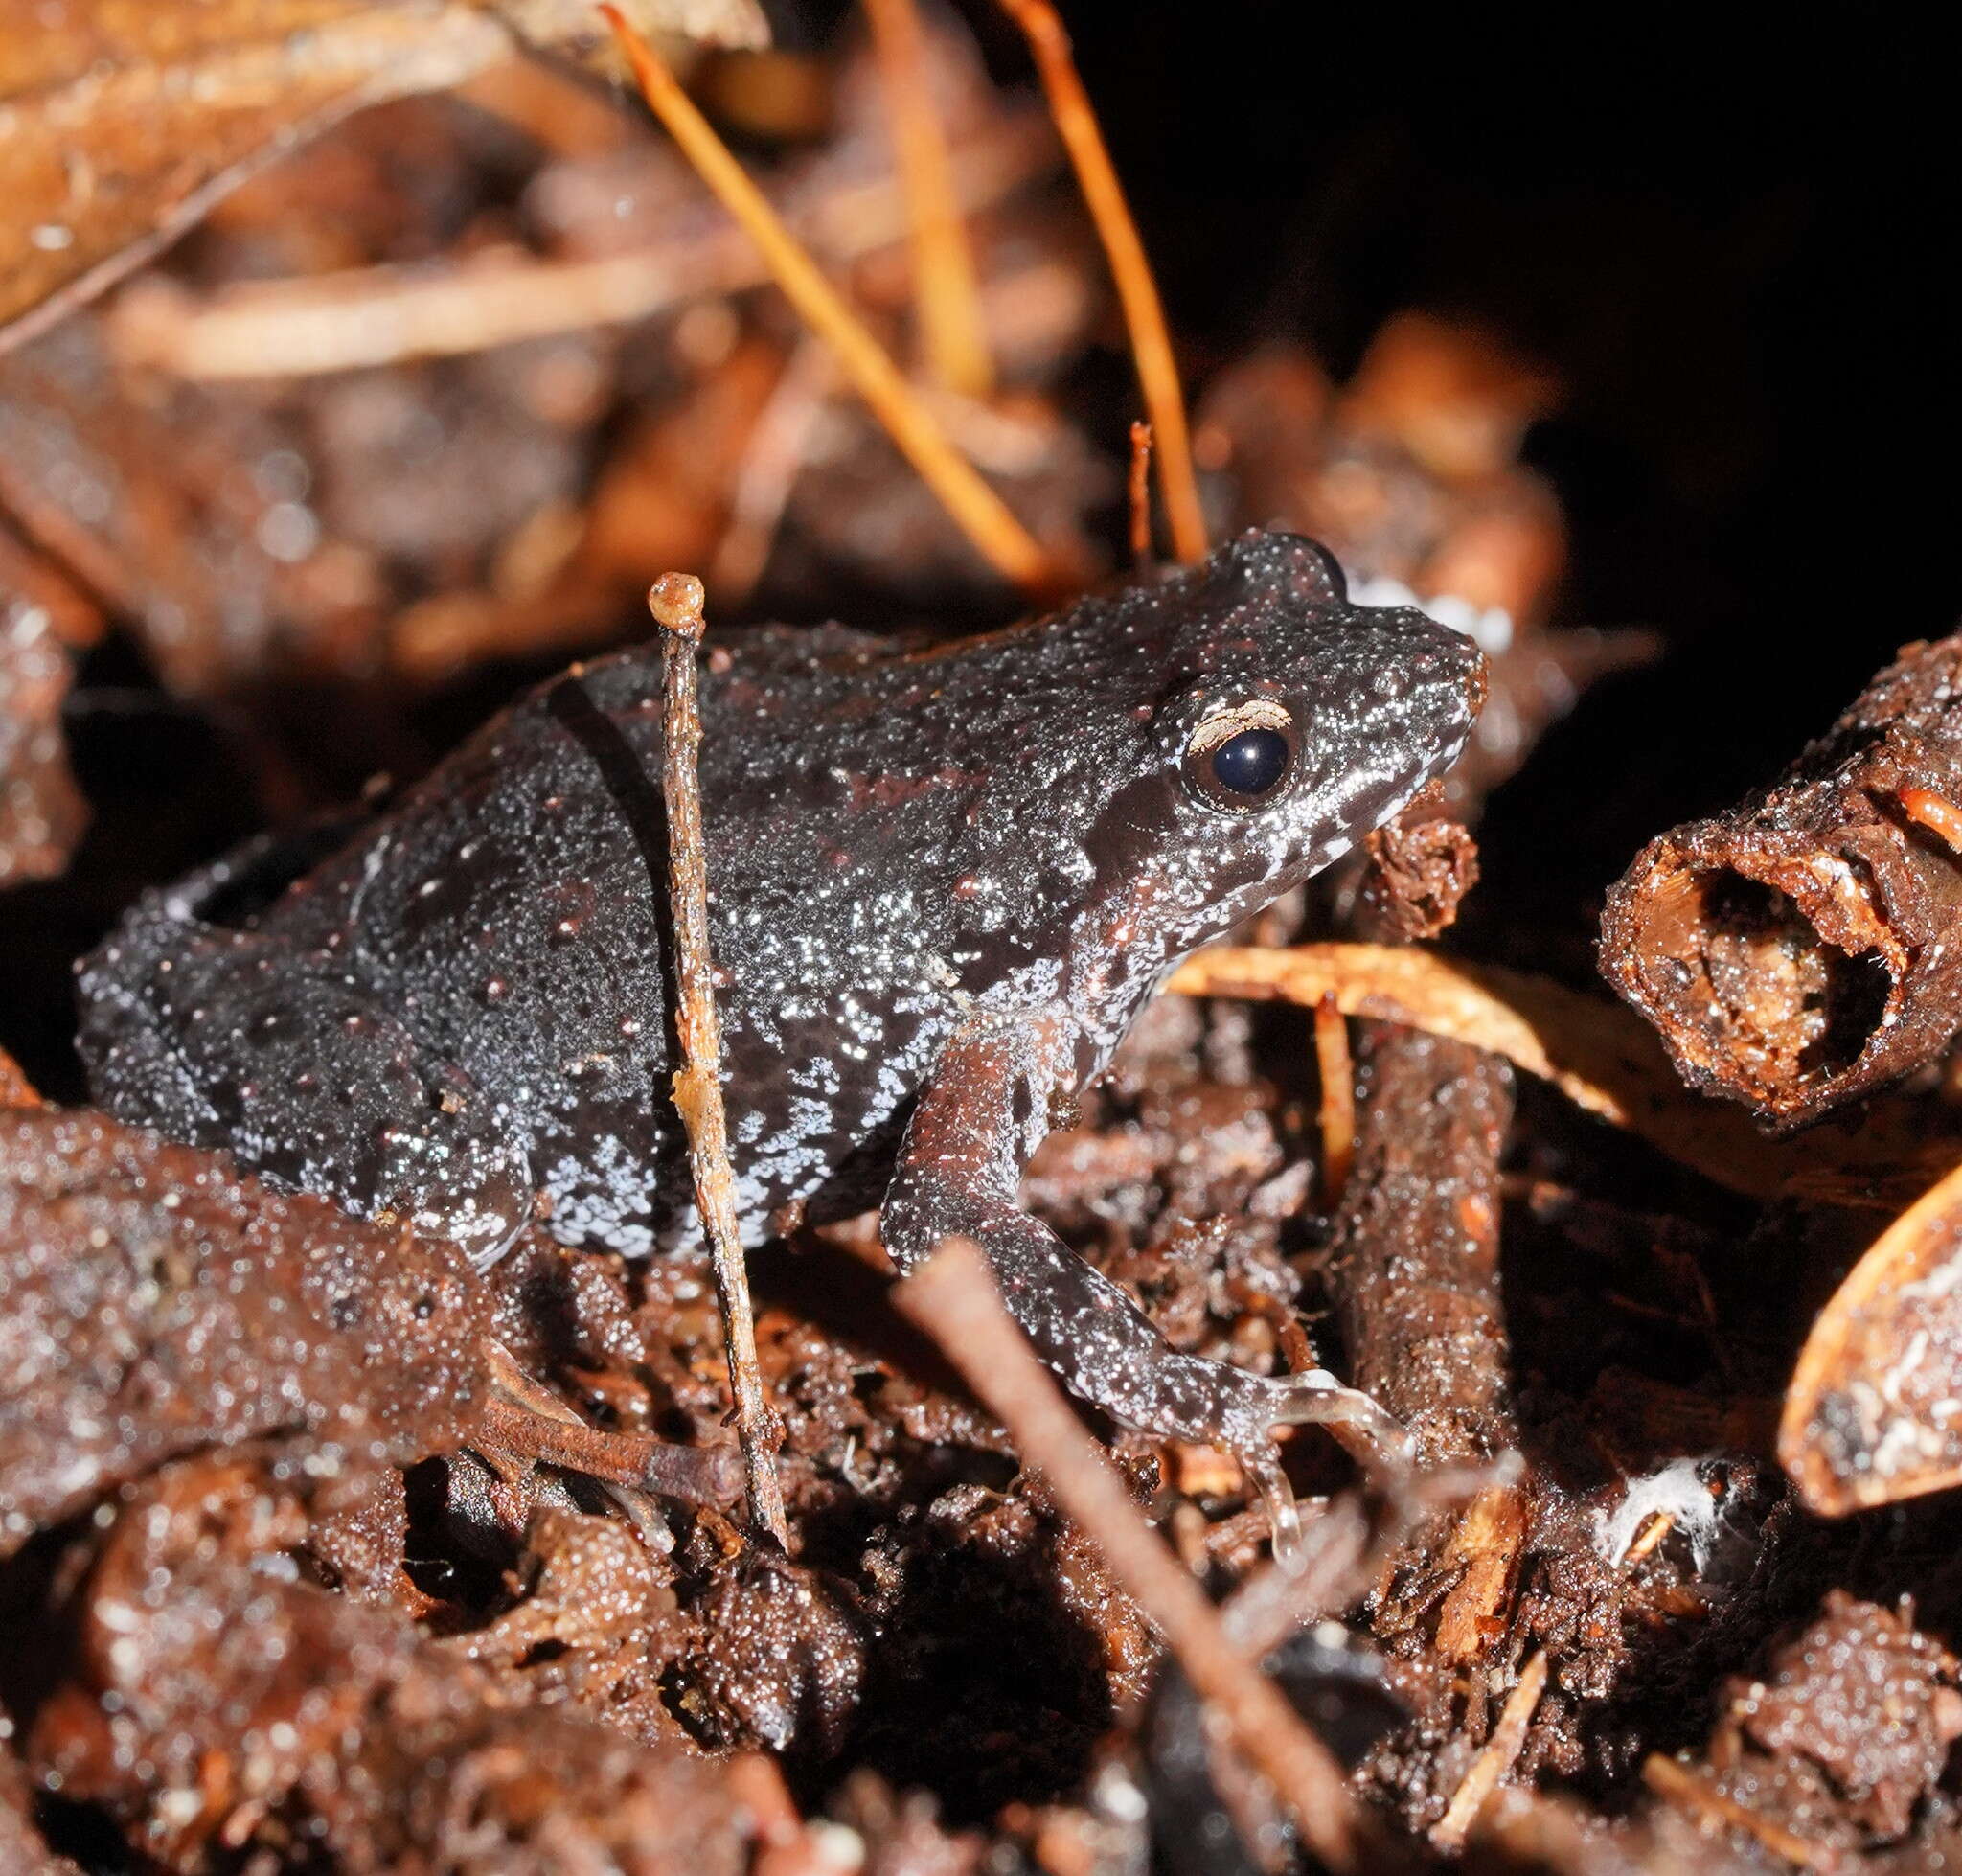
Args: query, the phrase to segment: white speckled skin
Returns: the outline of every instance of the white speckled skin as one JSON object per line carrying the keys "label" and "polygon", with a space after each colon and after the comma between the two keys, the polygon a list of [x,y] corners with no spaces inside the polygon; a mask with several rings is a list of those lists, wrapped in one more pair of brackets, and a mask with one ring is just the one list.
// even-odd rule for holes
{"label": "white speckled skin", "polygon": [[[958,1229],[989,1248],[1018,1315],[1071,1384],[1130,1423],[1253,1449],[1274,1419],[1309,1417],[1307,1392],[1170,1354],[1130,1304],[1015,1207],[1015,1180],[1058,1093],[1095,1074],[1171,965],[1345,851],[1455,757],[1473,720],[1481,661],[1470,642],[1412,610],[1349,606],[1327,555],[1299,537],[1252,532],[1193,570],[988,637],[915,653],[857,634],[766,631],[707,661],[701,766],[732,1131],[745,1226],[760,1237],[774,1208],[802,1201],[815,1218],[842,1216],[886,1195],[884,1240],[902,1267]],[[561,1239],[645,1254],[693,1227],[679,1128],[671,1104],[658,651],[649,648],[571,671],[495,719],[393,808],[264,905],[275,850],[263,844],[142,904],[81,970],[82,1047],[97,1096],[113,1114],[235,1154],[269,1178],[498,1253],[536,1207]],[[1299,737],[1288,785],[1266,806],[1226,811],[1187,785],[1182,757],[1198,723],[1254,698],[1286,707]]]}

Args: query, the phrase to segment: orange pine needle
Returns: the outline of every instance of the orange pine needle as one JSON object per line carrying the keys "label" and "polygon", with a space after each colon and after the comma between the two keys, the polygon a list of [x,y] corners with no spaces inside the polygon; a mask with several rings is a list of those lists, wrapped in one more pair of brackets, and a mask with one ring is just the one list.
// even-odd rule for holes
{"label": "orange pine needle", "polygon": [[1935,791],[1916,787],[1900,789],[1897,798],[1902,809],[1910,818],[1935,834],[1955,852],[1962,853],[1962,809]]}
{"label": "orange pine needle", "polygon": [[1355,1072],[1345,1018],[1333,993],[1322,995],[1313,1012],[1313,1033],[1320,1087],[1318,1121],[1323,1144],[1322,1186],[1325,1209],[1333,1211],[1342,1199],[1354,1161],[1356,1129]]}
{"label": "orange pine needle", "polygon": [[772,275],[809,327],[831,348],[849,379],[972,544],[1004,576],[1031,597],[1051,598],[1067,591],[1073,583],[948,440],[876,339],[844,303],[662,62],[613,4],[601,7],[630,64],[644,99],[707,186],[757,243]]}
{"label": "orange pine needle", "polygon": [[915,0],[863,0],[892,127],[896,157],[910,223],[915,295],[927,370],[942,387],[975,400],[989,397],[994,384],[974,262],[954,188],[947,141],[930,103],[924,38]]}
{"label": "orange pine needle", "polygon": [[1140,382],[1157,441],[1159,483],[1176,558],[1188,563],[1203,559],[1207,543],[1180,385],[1163,309],[1148,261],[1087,95],[1075,67],[1068,35],[1050,0],[1000,0],[1027,38],[1060,135],[1068,150],[1081,191],[1107,257],[1128,327]]}
{"label": "orange pine needle", "polygon": [[1152,524],[1149,485],[1149,477],[1153,431],[1150,423],[1134,421],[1130,426],[1130,458],[1128,487],[1130,523],[1129,534],[1133,563],[1141,570],[1149,565],[1152,556]]}

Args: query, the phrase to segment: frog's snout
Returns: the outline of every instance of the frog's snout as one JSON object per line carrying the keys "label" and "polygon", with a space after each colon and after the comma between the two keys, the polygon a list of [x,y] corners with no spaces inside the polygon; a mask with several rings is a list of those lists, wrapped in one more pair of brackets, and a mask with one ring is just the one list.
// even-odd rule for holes
{"label": "frog's snout", "polygon": [[1411,716],[1414,727],[1426,728],[1437,741],[1457,747],[1483,707],[1489,691],[1490,668],[1484,652],[1469,636],[1419,613],[1408,621],[1416,631],[1416,643],[1408,644],[1379,672],[1375,686],[1381,697]]}

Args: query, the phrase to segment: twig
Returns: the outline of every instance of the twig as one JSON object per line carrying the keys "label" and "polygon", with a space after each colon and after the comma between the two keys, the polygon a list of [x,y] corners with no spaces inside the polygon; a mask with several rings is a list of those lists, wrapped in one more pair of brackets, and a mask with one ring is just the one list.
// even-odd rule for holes
{"label": "twig", "polygon": [[727,1446],[690,1448],[642,1435],[599,1430],[582,1422],[550,1418],[512,1402],[491,1398],[484,1403],[480,1418],[484,1435],[504,1450],[530,1459],[566,1468],[605,1482],[696,1501],[726,1501],[741,1485]]}
{"label": "twig", "polygon": [[1461,1849],[1484,1803],[1517,1760],[1545,1686],[1549,1664],[1544,1649],[1536,1651],[1506,1701],[1493,1733],[1476,1757],[1443,1816],[1429,1832],[1432,1844],[1449,1853]]}
{"label": "twig", "polygon": [[980,1250],[968,1240],[948,1240],[919,1270],[897,1286],[895,1296],[901,1311],[927,1332],[974,1392],[1011,1431],[1025,1461],[1039,1470],[1062,1511],[1096,1544],[1114,1576],[1151,1616],[1198,1694],[1225,1722],[1243,1756],[1270,1781],[1296,1819],[1302,1838],[1330,1869],[1353,1870],[1368,1829],[1339,1767],[1282,1696],[1228,1640],[1214,1609],[1174,1554],[1152,1533],[1133,1505],[1118,1475],[1083,1426],[1003,1307]]}
{"label": "twig", "polygon": [[1904,812],[1912,819],[1935,834],[1954,852],[1962,855],[1962,810],[1943,795],[1925,788],[1907,788],[1900,790],[1896,798]]}
{"label": "twig", "polygon": [[709,568],[707,583],[720,605],[737,605],[748,597],[764,572],[775,538],[807,457],[810,440],[836,379],[831,354],[809,336],[798,344],[751,430],[737,474],[724,527]]}
{"label": "twig", "polygon": [[915,294],[927,370],[943,388],[976,400],[988,397],[993,388],[993,374],[973,258],[952,183],[947,144],[932,106],[924,34],[915,0],[864,0],[910,219]]}
{"label": "twig", "polygon": [[1701,1821],[1743,1830],[1768,1850],[1799,1867],[1831,1871],[1843,1868],[1843,1861],[1831,1846],[1811,1842],[1735,1799],[1675,1760],[1653,1752],[1643,1764],[1643,1779],[1653,1793],[1699,1815]]}
{"label": "twig", "polygon": [[1072,583],[1063,570],[953,446],[881,347],[836,293],[664,64],[610,3],[598,9],[609,20],[633,69],[644,98],[702,179],[761,249],[771,273],[806,323],[833,349],[843,370],[921,476],[987,561],[1026,594],[1058,597]]}
{"label": "twig", "polygon": [[1148,261],[1087,95],[1075,67],[1069,38],[1050,0],[1000,0],[1028,40],[1057,127],[1068,150],[1082,193],[1106,254],[1126,319],[1140,382],[1157,441],[1159,480],[1176,558],[1189,563],[1204,558],[1206,532],[1193,464],[1183,398],[1163,309]]}
{"label": "twig", "polygon": [[1326,994],[1314,1005],[1313,1031],[1319,1081],[1318,1124],[1323,1146],[1322,1195],[1324,1209],[1332,1211],[1339,1204],[1354,1162],[1356,1126],[1354,1065],[1345,1019],[1333,994]]}
{"label": "twig", "polygon": [[1134,420],[1129,428],[1130,452],[1128,484],[1129,521],[1129,543],[1134,566],[1142,571],[1151,564],[1152,558],[1152,521],[1149,480],[1153,432],[1150,423]]}
{"label": "twig", "polygon": [[664,574],[650,591],[649,606],[662,632],[664,717],[663,787],[667,810],[677,993],[676,1027],[682,1063],[673,1075],[673,1098],[686,1131],[696,1201],[713,1261],[752,1526],[765,1531],[787,1552],[787,1525],[775,1462],[782,1426],[763,1396],[746,1269],[738,1230],[720,1082],[721,1041],[708,937],[706,869],[696,762],[700,740],[695,653],[705,629],[702,583],[691,575]]}
{"label": "twig", "polygon": [[1645,1559],[1662,1544],[1675,1528],[1676,1519],[1673,1513],[1665,1511],[1653,1515],[1645,1523],[1640,1533],[1618,1560],[1620,1567],[1626,1568]]}
{"label": "twig", "polygon": [[[510,248],[488,249],[464,260],[356,267],[303,278],[238,281],[202,296],[157,278],[140,281],[112,303],[105,321],[118,361],[199,379],[323,374],[419,357],[461,355],[531,338],[643,318],[672,308],[750,288],[770,277],[742,230],[724,224],[701,229],[691,205],[672,217],[673,231],[630,251],[591,260],[542,259]],[[903,194],[888,176],[850,177],[786,192],[780,212],[829,260],[843,261],[895,242],[907,231]],[[1011,116],[971,132],[953,152],[954,185],[962,207],[985,207],[1047,170],[1053,146],[1051,127]]]}

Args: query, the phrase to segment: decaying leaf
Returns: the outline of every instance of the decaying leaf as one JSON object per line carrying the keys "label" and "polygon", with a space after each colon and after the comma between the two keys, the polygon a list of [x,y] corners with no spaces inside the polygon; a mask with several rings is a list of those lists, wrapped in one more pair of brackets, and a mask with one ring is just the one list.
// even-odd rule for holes
{"label": "decaying leaf", "polygon": [[1790,1387],[1778,1440],[1781,1460],[1812,1509],[1837,1516],[1962,1483],[1962,1167],[1923,1196],[1880,1237],[1842,1284],[1811,1331]]}
{"label": "decaying leaf", "polygon": [[[369,103],[456,84],[526,45],[559,48],[599,46],[602,21],[578,0],[0,0],[0,345],[18,343],[121,277],[194,222],[217,197],[302,139]],[[761,45],[767,34],[753,0],[634,0],[627,10],[644,28],[721,44]]]}
{"label": "decaying leaf", "polygon": [[466,1438],[484,1391],[479,1350],[489,1320],[486,1292],[452,1246],[401,1239],[306,1197],[284,1198],[236,1175],[223,1157],[166,1143],[91,1112],[38,1110],[0,1115],[0,1556],[94,1497],[181,1453],[269,1435],[306,1439],[346,1468],[442,1450]]}

